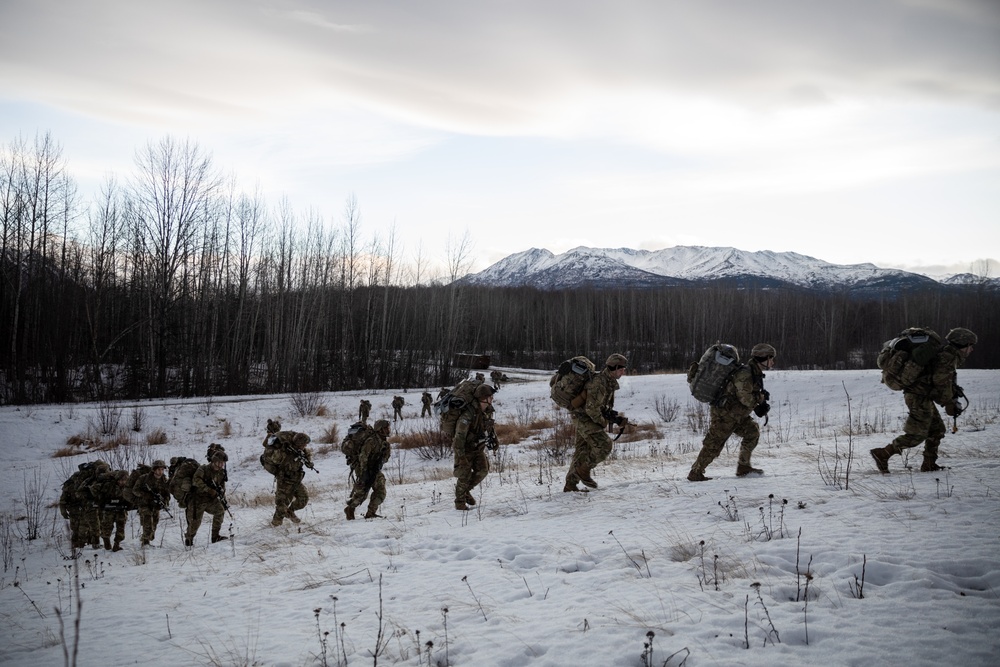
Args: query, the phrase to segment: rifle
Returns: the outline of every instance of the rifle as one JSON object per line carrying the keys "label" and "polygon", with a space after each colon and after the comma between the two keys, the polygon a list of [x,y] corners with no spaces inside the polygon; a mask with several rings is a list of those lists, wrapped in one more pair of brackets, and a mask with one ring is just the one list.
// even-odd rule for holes
{"label": "rifle", "polygon": [[301,464],[319,474],[319,472],[306,454],[305,450],[292,446],[286,448],[295,458]]}
{"label": "rifle", "polygon": [[484,435],[486,448],[494,452],[498,450],[500,444],[494,427],[491,425],[486,431]]}
{"label": "rifle", "polygon": [[[954,399],[952,419],[953,417],[953,425],[952,434],[957,433],[957,417],[961,415],[969,406],[969,401],[962,387],[953,384],[953,393]],[[963,408],[959,403],[959,399],[965,399],[965,405]]]}
{"label": "rifle", "polygon": [[207,486],[216,492],[217,497],[224,509],[230,516],[231,519],[235,520],[225,496],[225,490],[210,479],[204,479]]}
{"label": "rifle", "polygon": [[623,433],[628,422],[628,418],[613,409],[608,409],[604,411],[605,418],[611,423],[617,425],[619,428],[618,432],[613,439],[613,441],[617,441]]}
{"label": "rifle", "polygon": [[149,487],[148,482],[143,484],[145,489],[151,494],[153,504],[155,505],[157,509],[165,511],[170,519],[174,518],[167,506],[164,502],[161,495]]}

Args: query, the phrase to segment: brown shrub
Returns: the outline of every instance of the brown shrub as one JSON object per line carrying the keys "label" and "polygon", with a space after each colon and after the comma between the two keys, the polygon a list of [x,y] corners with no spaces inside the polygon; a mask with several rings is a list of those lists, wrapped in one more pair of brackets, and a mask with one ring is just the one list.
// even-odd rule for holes
{"label": "brown shrub", "polygon": [[167,435],[163,428],[158,427],[146,435],[146,443],[149,445],[158,445],[167,443],[168,441]]}

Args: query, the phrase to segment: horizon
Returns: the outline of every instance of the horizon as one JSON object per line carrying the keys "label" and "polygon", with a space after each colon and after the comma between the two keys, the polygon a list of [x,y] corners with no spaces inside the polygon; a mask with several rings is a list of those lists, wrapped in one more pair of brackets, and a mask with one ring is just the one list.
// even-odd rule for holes
{"label": "horizon", "polygon": [[611,7],[600,2],[455,6],[451,3],[359,5],[346,2],[177,2],[163,7],[83,0],[68,8],[53,0],[14,0],[1,4],[0,143],[51,132],[85,200],[112,174],[124,182],[134,171],[135,152],[168,136],[195,142],[246,192],[258,187],[272,210],[286,197],[301,224],[311,215],[338,227],[348,200],[356,197],[365,238],[398,240],[402,254],[445,267],[448,246],[469,235],[473,273],[533,244],[561,253],[578,246],[653,249],[687,245],[795,252],[838,265],[869,263],[935,277],[967,272],[975,262],[1000,260],[1000,103],[1000,5],[964,0],[807,6],[787,0],[752,6],[634,0]]}

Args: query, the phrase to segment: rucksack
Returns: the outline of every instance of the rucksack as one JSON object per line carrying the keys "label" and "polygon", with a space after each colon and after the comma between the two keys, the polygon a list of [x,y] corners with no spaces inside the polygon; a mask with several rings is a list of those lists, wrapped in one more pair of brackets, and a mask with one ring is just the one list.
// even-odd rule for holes
{"label": "rucksack", "polygon": [[736,371],[743,366],[740,362],[738,352],[734,346],[717,342],[706,350],[698,361],[693,363],[687,372],[687,379],[692,396],[698,401],[716,406],[721,398],[727,382]]}
{"label": "rucksack", "polygon": [[172,457],[170,461],[169,472],[169,489],[172,496],[177,500],[179,507],[186,508],[186,500],[190,490],[194,474],[200,465],[196,460],[185,457]]}
{"label": "rucksack", "polygon": [[294,447],[293,439],[297,433],[293,431],[281,431],[268,435],[264,441],[264,450],[259,459],[262,466],[268,472],[273,475],[277,475],[279,471],[278,465],[274,462],[274,455],[283,448],[290,447]]}
{"label": "rucksack", "polygon": [[341,451],[345,456],[348,466],[353,467],[356,463],[364,441],[368,432],[372,431],[373,427],[364,422],[358,421],[350,426],[341,444]]}
{"label": "rucksack", "polygon": [[457,428],[457,421],[463,409],[474,401],[474,394],[477,387],[484,382],[478,378],[464,380],[457,385],[440,399],[434,403],[434,409],[440,417],[439,423],[441,431],[448,437],[454,436]]}
{"label": "rucksack", "polygon": [[122,493],[123,498],[131,504],[135,506],[137,498],[134,493],[134,487],[140,477],[153,469],[148,465],[140,463],[135,470],[130,473]]}
{"label": "rucksack", "polygon": [[107,465],[100,461],[94,461],[78,464],[78,470],[71,475],[63,484],[62,489],[66,495],[65,497],[71,502],[82,502],[87,496],[87,488],[92,481],[103,471],[109,469]]}
{"label": "rucksack", "polygon": [[557,406],[570,410],[575,410],[582,406],[586,400],[584,389],[587,383],[596,373],[596,368],[593,362],[584,356],[576,356],[561,363],[557,371],[550,379],[550,396]]}
{"label": "rucksack", "polygon": [[884,343],[877,357],[876,364],[882,371],[881,382],[893,391],[904,391],[911,388],[925,373],[928,365],[942,348],[942,340],[936,332],[927,328],[912,327],[901,332],[899,336]]}

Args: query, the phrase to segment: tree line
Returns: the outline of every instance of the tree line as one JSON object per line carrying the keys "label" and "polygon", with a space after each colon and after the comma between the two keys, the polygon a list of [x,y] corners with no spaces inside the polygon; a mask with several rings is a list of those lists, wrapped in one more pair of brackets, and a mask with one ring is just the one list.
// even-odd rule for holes
{"label": "tree line", "polygon": [[[431,276],[422,257],[405,262],[394,237],[362,239],[358,202],[349,197],[339,224],[332,226],[315,213],[297,214],[286,200],[270,207],[258,192],[240,191],[233,178],[223,178],[199,145],[167,138],[136,151],[135,170],[123,182],[109,176],[95,200],[83,203],[56,142],[49,135],[11,141],[0,153],[0,403],[21,403],[175,396],[199,396],[450,385],[467,370],[451,364],[456,352],[490,354],[494,365],[552,368],[569,355],[586,354],[599,362],[610,352],[626,352],[637,372],[681,371],[715,340],[731,342],[744,351],[758,341],[777,346],[782,368],[872,368],[880,343],[910,325],[971,327],[985,343],[994,337],[999,294],[984,287],[946,288],[877,297],[778,289],[700,288],[543,290],[462,286],[454,283],[468,268],[472,249],[467,237],[447,249],[447,276]],[[984,344],[969,361],[975,366],[997,367],[998,355]]]}

